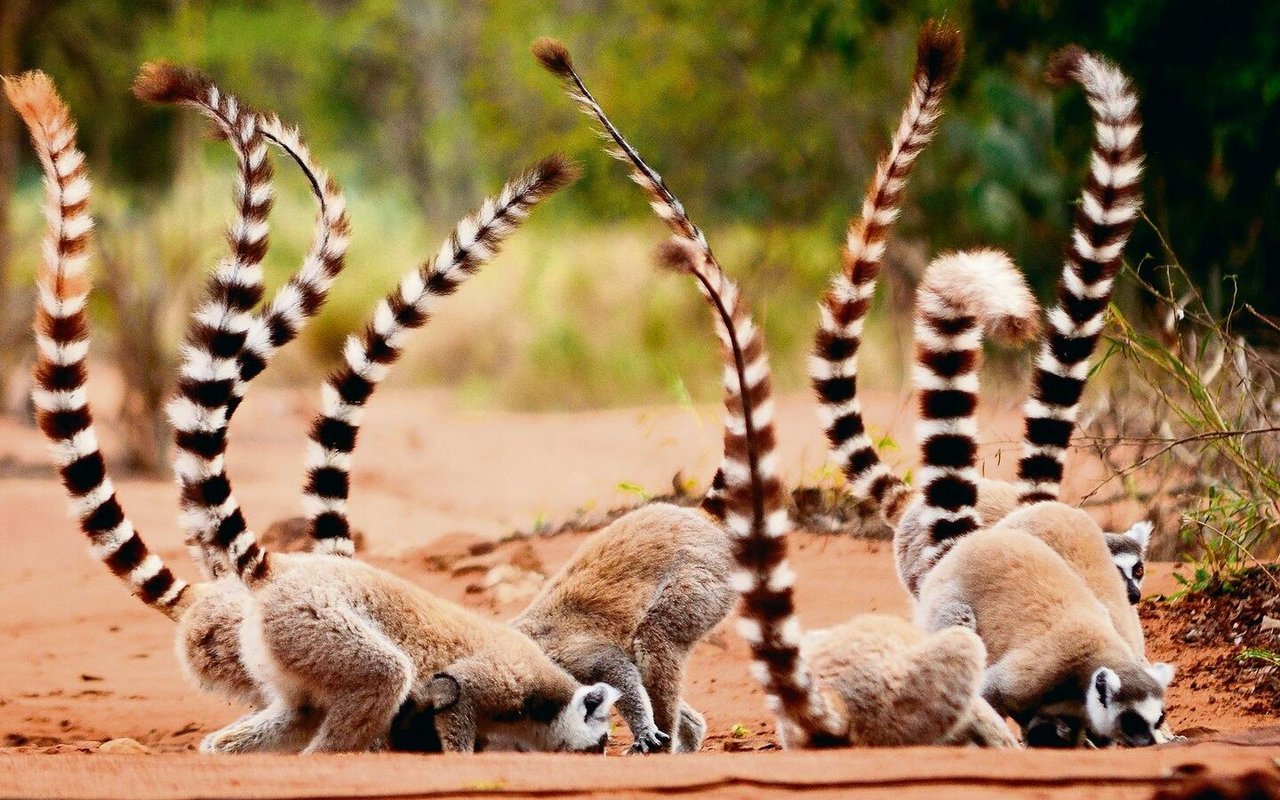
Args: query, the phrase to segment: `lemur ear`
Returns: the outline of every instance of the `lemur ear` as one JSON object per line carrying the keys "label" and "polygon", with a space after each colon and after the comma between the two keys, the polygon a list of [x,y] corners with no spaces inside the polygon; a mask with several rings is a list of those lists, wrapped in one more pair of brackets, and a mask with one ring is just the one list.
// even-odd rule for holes
{"label": "lemur ear", "polygon": [[1111,697],[1120,690],[1121,682],[1119,676],[1111,669],[1103,667],[1094,672],[1093,685],[1097,692],[1100,704],[1104,707],[1108,705]]}
{"label": "lemur ear", "polygon": [[457,678],[448,673],[443,672],[435,674],[427,690],[427,701],[436,712],[444,711],[456,704],[461,697],[462,691],[462,685]]}
{"label": "lemur ear", "polygon": [[1143,520],[1133,524],[1125,533],[1125,536],[1133,540],[1138,544],[1141,553],[1145,554],[1149,538],[1154,528],[1153,523],[1147,520]]}
{"label": "lemur ear", "polygon": [[1147,672],[1166,689],[1171,682],[1175,674],[1176,670],[1175,666],[1169,663],[1162,662],[1158,662],[1151,665],[1147,668]]}

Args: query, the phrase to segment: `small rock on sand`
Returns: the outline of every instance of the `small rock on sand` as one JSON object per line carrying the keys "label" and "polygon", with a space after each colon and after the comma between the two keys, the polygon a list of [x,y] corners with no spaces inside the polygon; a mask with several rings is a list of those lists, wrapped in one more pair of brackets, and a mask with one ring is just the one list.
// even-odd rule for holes
{"label": "small rock on sand", "polygon": [[128,755],[150,755],[153,751],[146,746],[131,738],[116,738],[105,742],[97,749],[101,753],[117,754]]}

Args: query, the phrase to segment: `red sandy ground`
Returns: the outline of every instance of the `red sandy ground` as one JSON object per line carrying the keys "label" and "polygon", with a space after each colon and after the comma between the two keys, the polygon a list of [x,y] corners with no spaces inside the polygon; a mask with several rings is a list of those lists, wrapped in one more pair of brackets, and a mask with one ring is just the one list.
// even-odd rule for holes
{"label": "red sandy ground", "polygon": [[[703,753],[689,757],[609,758],[485,755],[469,758],[394,756],[208,758],[192,754],[201,737],[243,711],[198,693],[182,680],[172,649],[172,623],[137,603],[83,551],[35,432],[0,420],[0,506],[5,513],[0,579],[0,737],[0,796],[192,797],[199,796],[436,796],[490,792],[544,795],[558,791],[618,795],[701,791],[720,796],[759,796],[762,789],[875,794],[892,788],[895,797],[986,797],[1031,791],[1037,796],[1143,797],[1187,764],[1237,772],[1251,767],[1276,771],[1280,731],[1251,731],[1276,725],[1275,711],[1215,684],[1210,674],[1173,685],[1169,713],[1175,729],[1223,733],[1236,742],[1134,752],[1010,754],[936,750],[782,753],[775,748],[771,721],[747,672],[745,647],[728,627],[696,648],[686,695],[707,717],[710,732]],[[658,409],[539,415],[461,413],[446,394],[389,391],[375,401],[356,459],[353,517],[368,534],[366,558],[467,605],[508,619],[520,606],[494,607],[491,594],[466,592],[476,575],[455,575],[448,566],[473,544],[571,516],[583,507],[598,510],[635,501],[620,482],[664,491],[676,470],[704,479],[713,471],[719,452],[718,416],[712,410]],[[238,495],[256,526],[298,513],[302,447],[314,394],[262,389],[251,395],[235,425],[229,462]],[[815,627],[833,624],[858,611],[907,612],[887,544],[799,533],[792,539],[803,621]],[[117,482],[128,510],[150,544],[188,576],[171,483],[123,479]],[[780,403],[782,461],[789,480],[814,480],[824,453],[810,400],[798,395]],[[869,413],[910,451],[910,414],[901,399],[881,397]],[[568,534],[532,541],[537,557],[553,571],[584,537]],[[98,755],[92,743],[120,737],[136,739],[156,752],[152,756]],[[988,439],[1015,439],[1016,416],[1006,407],[986,411]],[[1152,635],[1153,657],[1179,662],[1179,646],[1172,636]],[[1172,591],[1171,564],[1151,567],[1148,590]],[[504,563],[519,547],[508,543],[485,557],[488,563]],[[1008,474],[1013,458],[987,460],[994,474]],[[1073,480],[1086,489],[1094,477],[1082,468]],[[625,726],[619,725],[615,751],[625,744]],[[102,434],[111,452],[110,426]]]}

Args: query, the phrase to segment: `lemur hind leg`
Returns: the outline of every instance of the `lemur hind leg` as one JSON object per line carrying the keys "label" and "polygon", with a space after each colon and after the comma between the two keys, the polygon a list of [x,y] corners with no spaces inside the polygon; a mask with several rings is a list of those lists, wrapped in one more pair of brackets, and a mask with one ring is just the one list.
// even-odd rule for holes
{"label": "lemur hind leg", "polygon": [[706,732],[706,724],[704,716],[682,699],[680,706],[676,740],[673,748],[673,752],[682,753],[697,752],[700,748]]}
{"label": "lemur hind leg", "polygon": [[318,729],[303,753],[364,751],[385,740],[393,720],[409,692],[415,670],[408,656],[362,615],[340,605],[311,604],[303,611],[286,602],[265,608],[261,626],[263,646],[283,680],[315,696],[325,713]]}
{"label": "lemur hind leg", "polygon": [[686,661],[693,646],[728,614],[735,596],[723,577],[704,567],[688,567],[678,571],[663,586],[638,627],[633,642],[636,663],[652,704],[655,723],[660,730],[675,734],[681,707],[681,691]]}
{"label": "lemur hind leg", "polygon": [[288,699],[277,699],[264,708],[249,714],[204,738],[199,748],[202,753],[299,752],[304,747],[316,728],[318,719],[314,710]]}

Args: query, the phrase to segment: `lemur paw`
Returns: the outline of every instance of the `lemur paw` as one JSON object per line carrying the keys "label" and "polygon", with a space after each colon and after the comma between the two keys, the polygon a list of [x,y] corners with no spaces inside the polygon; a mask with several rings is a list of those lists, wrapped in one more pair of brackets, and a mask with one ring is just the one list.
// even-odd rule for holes
{"label": "lemur paw", "polygon": [[671,741],[671,737],[662,731],[654,729],[650,732],[638,734],[628,751],[628,755],[640,753],[644,754],[664,750]]}

